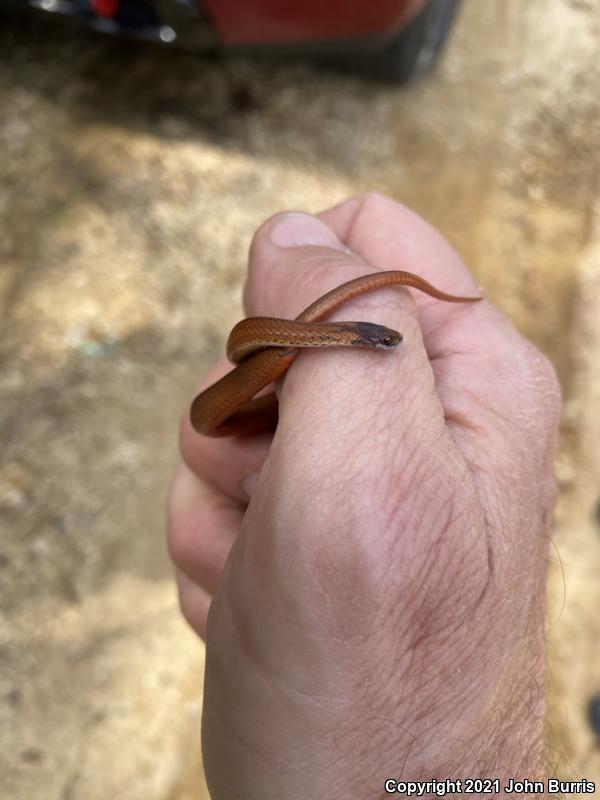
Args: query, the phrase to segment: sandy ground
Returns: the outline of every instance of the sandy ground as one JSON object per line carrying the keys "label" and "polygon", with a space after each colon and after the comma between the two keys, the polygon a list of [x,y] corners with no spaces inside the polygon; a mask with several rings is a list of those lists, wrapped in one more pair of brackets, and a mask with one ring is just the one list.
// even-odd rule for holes
{"label": "sandy ground", "polygon": [[250,235],[265,217],[282,208],[320,209],[356,192],[374,188],[408,203],[432,221],[456,245],[490,296],[557,365],[566,401],[558,468],[560,489],[549,594],[549,768],[566,777],[600,780],[600,751],[586,722],[586,702],[600,687],[600,491],[600,385],[596,367],[600,344],[600,66],[600,10],[595,0],[486,0],[466,0],[440,68],[432,78],[407,90],[375,86],[359,78],[318,72],[302,65],[208,64],[188,55],[78,34],[61,25],[3,17],[0,29],[0,361],[0,796],[17,800],[175,799],[205,797],[197,749],[204,652],[179,617],[163,533],[163,502],[176,451],[177,420],[199,376],[221,349],[227,329],[240,317],[240,293]]}

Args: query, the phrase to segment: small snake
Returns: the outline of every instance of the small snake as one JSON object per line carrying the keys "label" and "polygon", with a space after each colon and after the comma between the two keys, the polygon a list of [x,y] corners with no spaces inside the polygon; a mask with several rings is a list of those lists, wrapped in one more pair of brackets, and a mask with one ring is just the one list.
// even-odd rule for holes
{"label": "small snake", "polygon": [[236,324],[230,334],[227,345],[228,359],[237,366],[218,381],[196,396],[191,405],[190,418],[192,426],[198,433],[210,436],[244,435],[275,428],[279,416],[275,392],[253,399],[257,393],[285,373],[298,353],[298,347],[362,347],[386,350],[395,348],[402,340],[401,334],[384,326],[366,322],[343,322],[325,323],[321,321],[344,303],[360,295],[393,285],[411,286],[439,300],[458,303],[477,302],[482,297],[458,297],[442,292],[417,275],[403,271],[385,271],[359,277],[349,281],[326,293],[310,305],[294,320],[260,317],[247,318]]}

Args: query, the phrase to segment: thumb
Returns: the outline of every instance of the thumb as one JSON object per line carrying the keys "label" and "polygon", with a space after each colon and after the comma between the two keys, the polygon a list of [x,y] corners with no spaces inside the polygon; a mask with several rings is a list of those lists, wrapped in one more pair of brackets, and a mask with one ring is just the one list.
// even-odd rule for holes
{"label": "thumb", "polygon": [[[345,304],[330,318],[378,323],[400,331],[405,340],[395,351],[385,352],[344,349],[301,352],[289,369],[280,392],[280,416],[275,445],[282,437],[313,458],[317,452],[324,468],[337,469],[341,460],[345,464],[356,463],[356,449],[367,447],[372,456],[376,441],[387,449],[394,440],[405,439],[410,434],[406,447],[421,446],[445,428],[443,412],[435,391],[435,384],[419,328],[414,302],[405,288],[393,287],[362,296]],[[307,214],[289,213],[274,216],[258,230],[251,247],[248,278],[244,298],[248,314],[294,318],[308,305],[329,290],[355,277],[384,269],[385,265],[371,265],[350,250],[322,220]],[[380,459],[374,457],[375,469],[381,469]],[[326,467],[322,459],[331,460]]]}

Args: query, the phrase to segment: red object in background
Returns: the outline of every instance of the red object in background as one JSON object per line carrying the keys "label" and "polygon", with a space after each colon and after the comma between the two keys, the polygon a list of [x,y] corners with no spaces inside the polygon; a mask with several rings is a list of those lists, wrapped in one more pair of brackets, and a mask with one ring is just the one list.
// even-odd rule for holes
{"label": "red object in background", "polygon": [[109,18],[113,18],[119,12],[120,0],[91,0],[91,4],[95,13],[102,17]]}
{"label": "red object in background", "polygon": [[307,56],[315,60],[350,69],[371,77],[404,84],[431,71],[445,43],[461,0],[58,0],[46,3],[41,0],[0,0],[0,8],[47,11],[73,16],[103,33],[120,34],[178,46],[182,49],[206,53],[214,52],[296,57]]}
{"label": "red object in background", "polygon": [[344,38],[397,31],[424,6],[424,0],[342,0],[306,0],[290,2],[273,0],[203,0],[202,5],[210,14],[218,30],[220,41],[229,45],[303,42]]}

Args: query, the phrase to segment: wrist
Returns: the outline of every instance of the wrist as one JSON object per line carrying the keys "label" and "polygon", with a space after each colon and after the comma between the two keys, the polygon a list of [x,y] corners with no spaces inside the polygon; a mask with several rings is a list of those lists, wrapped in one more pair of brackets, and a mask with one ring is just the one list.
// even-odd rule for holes
{"label": "wrist", "polygon": [[[458,631],[453,631],[445,640],[450,643],[445,650],[442,643],[430,650],[426,659],[413,659],[412,668],[402,674],[403,703],[394,709],[394,719],[399,729],[401,721],[404,732],[394,753],[396,772],[390,776],[407,780],[484,779],[497,780],[501,796],[546,796],[547,776],[544,736],[545,691],[544,686],[544,633],[533,622],[529,627],[531,634],[511,643],[509,633],[488,639],[490,629],[478,631],[476,623],[470,626],[467,638],[474,646],[470,656],[465,644],[457,646]],[[526,783],[521,790],[511,788],[515,782],[542,782],[544,790]],[[504,642],[504,649],[494,646],[494,640]],[[467,656],[460,660],[456,654],[462,651]]]}

